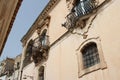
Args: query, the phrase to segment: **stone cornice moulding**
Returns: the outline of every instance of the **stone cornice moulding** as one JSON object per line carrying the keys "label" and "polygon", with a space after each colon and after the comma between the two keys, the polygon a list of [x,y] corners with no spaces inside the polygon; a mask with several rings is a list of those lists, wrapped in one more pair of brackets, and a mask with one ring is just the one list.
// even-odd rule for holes
{"label": "stone cornice moulding", "polygon": [[[8,18],[11,18],[9,20],[11,21],[7,21],[8,23],[7,22],[8,26],[4,26],[2,27],[7,27],[7,29],[4,35],[5,35],[2,40],[4,41],[1,42],[0,51],[0,56],[1,56],[3,48],[4,48],[7,38],[10,32],[12,27],[17,14],[23,0],[17,0],[14,1],[15,5],[13,5],[14,7],[14,9],[11,9],[15,11],[12,11],[10,15],[12,15]],[[16,1],[16,4],[15,2]]]}
{"label": "stone cornice moulding", "polygon": [[50,13],[52,9],[58,4],[60,0],[50,0],[49,2],[40,14],[36,20],[31,27],[23,37],[21,40],[21,41],[23,44],[24,47],[26,43],[31,36],[33,34],[37,27],[42,27],[41,24],[43,24],[45,20],[43,20],[49,16],[48,13],[49,15],[49,11]]}

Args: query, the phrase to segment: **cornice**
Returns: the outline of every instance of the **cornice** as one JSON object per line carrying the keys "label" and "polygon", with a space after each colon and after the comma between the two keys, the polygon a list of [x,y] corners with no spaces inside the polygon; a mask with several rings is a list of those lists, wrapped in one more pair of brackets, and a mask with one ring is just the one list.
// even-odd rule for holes
{"label": "cornice", "polygon": [[36,20],[28,31],[23,37],[21,40],[22,44],[23,42],[23,47],[25,45],[27,41],[34,32],[35,31],[37,27],[43,27],[41,26],[44,22],[44,19],[48,16],[49,12],[57,5],[57,2],[58,4],[60,0],[50,0],[49,2],[40,14]]}
{"label": "cornice", "polygon": [[12,27],[17,14],[23,0],[18,0],[16,7],[13,14],[10,22],[9,27],[7,31],[7,35],[5,35],[5,38],[1,48],[0,49],[1,49],[0,52],[0,57],[1,55],[6,42],[8,36],[10,32]]}

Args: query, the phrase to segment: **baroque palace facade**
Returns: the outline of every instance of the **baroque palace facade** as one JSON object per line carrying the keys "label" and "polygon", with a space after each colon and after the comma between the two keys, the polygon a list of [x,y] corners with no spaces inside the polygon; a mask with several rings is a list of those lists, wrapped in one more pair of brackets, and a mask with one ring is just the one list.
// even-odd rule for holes
{"label": "baroque palace facade", "polygon": [[120,0],[50,0],[50,1],[31,27],[21,40],[22,44],[23,42],[23,47],[21,63],[19,76],[19,80],[119,80],[120,78],[120,69],[119,71],[120,66],[119,62],[120,58],[119,50],[120,46],[120,35],[119,37],[120,31],[120,26],[119,28],[120,20],[120,10],[119,12],[120,7],[119,2],[120,4]]}

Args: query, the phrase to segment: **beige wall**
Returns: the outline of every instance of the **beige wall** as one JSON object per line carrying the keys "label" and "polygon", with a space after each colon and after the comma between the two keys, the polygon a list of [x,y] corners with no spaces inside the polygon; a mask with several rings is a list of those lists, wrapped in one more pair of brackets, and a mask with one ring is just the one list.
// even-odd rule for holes
{"label": "beige wall", "polygon": [[[38,67],[35,67],[34,63],[32,63],[30,64],[25,67],[24,67],[22,75],[22,80],[27,80],[25,79],[30,80],[34,80],[32,79],[37,80],[38,70],[36,68]],[[23,78],[27,77],[26,78],[26,79]]]}
{"label": "beige wall", "polygon": [[[68,34],[63,38],[55,44],[50,48],[48,60],[44,63],[45,65],[45,72],[44,77],[45,75],[45,80],[119,80],[120,78],[120,72],[119,68],[120,66],[119,62],[120,58],[119,51],[120,45],[120,36],[119,38],[120,31],[119,33],[120,27],[119,28],[120,19],[120,13],[119,8],[120,10],[120,4],[119,6],[120,1],[119,0],[115,0],[113,1],[112,1],[107,4],[99,10],[96,17],[88,30],[88,33],[85,35],[88,35],[86,39],[82,39],[84,38],[80,35],[68,33],[70,34]],[[78,56],[76,51],[82,43],[90,38],[95,38],[99,37],[100,41],[100,45],[102,49],[104,61],[106,62],[107,68],[105,69],[100,69],[84,75],[81,77],[80,78],[78,73],[79,71]],[[68,9],[67,11],[65,0],[61,0],[57,6],[50,12],[51,19],[49,29],[50,42],[51,44],[56,40],[64,33],[66,32],[66,29],[63,27],[61,27],[61,24],[65,21],[65,17],[68,13]],[[26,74],[31,75],[36,74],[37,76],[38,71],[34,72],[37,67],[35,67],[33,63],[24,69],[23,75]],[[78,29],[78,32],[81,32],[81,30],[79,31]]]}
{"label": "beige wall", "polygon": [[[119,61],[120,57],[119,52],[120,44],[119,46],[120,40],[119,34],[120,26],[119,28],[120,18],[120,10],[119,12],[120,4],[119,6],[120,1],[118,0],[114,0],[116,1],[112,1],[105,5],[103,8],[99,10],[97,15],[90,28],[87,34],[88,35],[87,39],[83,39],[82,36],[75,34],[68,35],[63,39],[59,42],[50,48],[49,57],[47,62],[46,73],[46,80],[52,80],[50,79],[57,80],[89,80],[116,80],[120,79],[119,75],[120,75],[119,67],[120,67]],[[78,71],[78,62],[76,53],[76,49],[86,40],[90,38],[95,38],[98,37],[101,39],[101,44],[104,58],[107,65],[107,69],[102,70],[98,70],[85,75],[83,77],[79,78]],[[52,38],[53,34],[58,37],[53,37],[55,38],[59,37],[61,33],[60,31],[60,30],[63,31],[62,33],[64,33],[64,30],[62,30],[60,23],[62,23],[64,20],[64,16],[63,19],[57,20],[55,20],[59,18],[57,17],[60,16],[59,12],[62,7],[65,7],[63,3],[66,3],[63,1],[61,1],[50,14],[52,17],[50,18],[53,18],[50,23],[50,30],[51,32],[49,36]],[[51,39],[51,41],[54,41],[56,39]],[[53,19],[55,22],[54,24],[52,21]],[[57,9],[59,6],[60,8],[60,9]],[[65,12],[65,16],[66,14],[68,12]],[[56,35],[55,32],[55,31],[57,31]],[[56,13],[57,11],[58,13],[58,14]],[[61,5],[62,5],[61,7],[60,6]],[[64,8],[62,9],[63,10]],[[57,26],[58,25],[60,26]]]}
{"label": "beige wall", "polygon": [[120,13],[119,8],[120,10],[120,4],[119,6],[120,1],[118,0],[113,0],[115,1],[111,1],[110,5],[106,6],[102,12],[100,13],[95,21],[96,30],[99,34],[99,35],[101,38],[102,47],[104,54],[104,56],[106,60],[108,68],[107,69],[108,75],[110,79],[108,80],[116,80],[120,79],[120,75],[119,77],[120,73],[119,68],[120,66],[119,61],[120,57],[119,52],[120,44],[119,46],[120,42],[120,38],[119,33],[120,35],[119,31],[120,33],[119,29],[120,30],[119,24],[120,22],[119,18],[120,20]]}
{"label": "beige wall", "polygon": [[67,4],[66,6],[66,1],[65,0],[61,0],[57,5],[56,7],[55,5],[55,7],[49,14],[51,17],[49,29],[50,43],[51,44],[56,40],[62,35],[65,33],[66,29],[65,28],[61,26],[65,21],[65,18],[68,13]]}

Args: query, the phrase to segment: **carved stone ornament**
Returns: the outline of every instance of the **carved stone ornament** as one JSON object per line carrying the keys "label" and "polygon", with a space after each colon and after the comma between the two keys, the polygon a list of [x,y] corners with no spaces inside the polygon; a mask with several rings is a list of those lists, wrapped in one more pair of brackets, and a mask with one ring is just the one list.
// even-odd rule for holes
{"label": "carved stone ornament", "polygon": [[70,10],[71,11],[76,1],[77,0],[66,0],[66,2],[68,10]]}
{"label": "carved stone ornament", "polygon": [[50,21],[51,17],[49,15],[44,19],[45,25],[49,26]]}
{"label": "carved stone ornament", "polygon": [[[49,40],[47,39],[49,39],[47,35],[46,36],[47,30],[48,29],[44,29],[41,34],[38,34],[38,37],[33,40],[32,51],[31,55],[32,53],[32,58],[35,64],[36,64],[43,61],[47,59],[48,55],[49,45]],[[31,53],[31,48],[30,51]]]}

